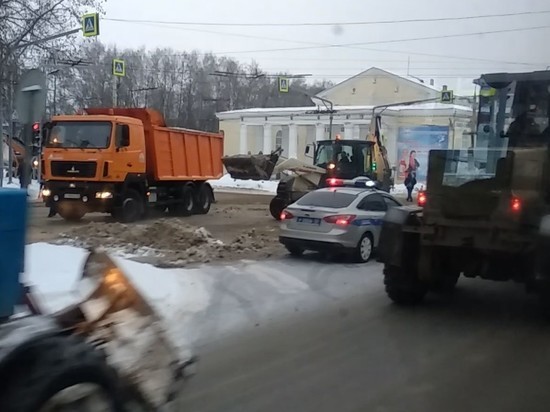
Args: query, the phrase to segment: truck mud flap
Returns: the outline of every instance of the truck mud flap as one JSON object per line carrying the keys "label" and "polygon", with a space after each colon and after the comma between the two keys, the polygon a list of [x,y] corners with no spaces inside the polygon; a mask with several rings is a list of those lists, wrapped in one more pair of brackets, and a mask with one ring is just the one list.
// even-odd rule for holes
{"label": "truck mud flap", "polygon": [[418,253],[419,247],[419,233],[415,232],[413,228],[421,226],[420,218],[421,208],[409,206],[390,208],[385,216],[383,223],[377,251],[378,251],[378,261],[387,264],[400,267],[410,261],[414,256],[409,255]]}

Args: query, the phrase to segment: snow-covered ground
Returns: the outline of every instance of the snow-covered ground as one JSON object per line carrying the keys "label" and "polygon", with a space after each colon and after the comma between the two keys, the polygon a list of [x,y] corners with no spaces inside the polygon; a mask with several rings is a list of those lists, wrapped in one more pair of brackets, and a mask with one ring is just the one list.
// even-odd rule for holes
{"label": "snow-covered ground", "polygon": [[228,173],[219,179],[215,180],[210,180],[209,182],[214,189],[238,189],[253,190],[257,190],[270,193],[276,193],[277,186],[279,182],[275,180],[271,181],[261,181],[247,180],[233,179]]}
{"label": "snow-covered ground", "polygon": [[[248,328],[267,327],[286,317],[339,304],[370,289],[365,283],[365,275],[373,271],[379,273],[379,263],[371,262],[364,265],[348,264],[339,265],[336,271],[334,266],[306,257],[302,259],[277,259],[266,261],[240,261],[222,265],[205,265],[195,268],[177,268],[163,269],[117,257],[113,258],[136,287],[157,311],[165,322],[165,326],[172,341],[185,353],[192,347],[196,348]],[[49,311],[56,311],[78,300],[75,287],[87,255],[83,248],[36,243],[27,246],[24,281],[36,288],[38,302]]]}
{"label": "snow-covered ground", "polygon": [[[391,194],[396,195],[406,195],[407,193],[407,189],[404,184],[398,184],[394,186],[393,190],[391,190]],[[426,184],[422,182],[416,184],[413,190],[413,193],[426,188]]]}
{"label": "snow-covered ground", "polygon": [[[28,189],[29,196],[29,200],[36,201],[38,200],[40,192],[40,187],[39,183],[35,180],[33,180]],[[2,187],[9,188],[20,189],[20,182],[18,178],[12,178],[12,184],[8,183],[9,179],[6,177],[3,181]]]}

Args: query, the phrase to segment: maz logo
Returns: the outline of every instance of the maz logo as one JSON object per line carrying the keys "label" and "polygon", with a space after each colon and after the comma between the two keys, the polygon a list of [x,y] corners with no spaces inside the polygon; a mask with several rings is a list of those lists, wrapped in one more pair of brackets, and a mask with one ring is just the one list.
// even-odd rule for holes
{"label": "maz logo", "polygon": [[73,165],[72,168],[67,171],[67,173],[76,174],[80,173],[80,171],[75,169],[75,168]]}

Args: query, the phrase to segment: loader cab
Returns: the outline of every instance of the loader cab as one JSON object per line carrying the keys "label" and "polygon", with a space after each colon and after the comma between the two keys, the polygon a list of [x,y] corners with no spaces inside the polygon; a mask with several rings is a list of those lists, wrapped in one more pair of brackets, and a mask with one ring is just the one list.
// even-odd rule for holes
{"label": "loader cab", "polygon": [[324,140],[316,142],[313,159],[314,165],[327,170],[327,175],[345,179],[352,179],[359,176],[365,176],[375,180],[377,167],[374,150],[374,143],[369,141],[349,140]]}
{"label": "loader cab", "polygon": [[520,217],[524,220],[527,212],[535,216],[544,204],[550,204],[550,130],[549,126],[550,108],[550,71],[541,72],[509,74],[503,73],[482,76],[478,83],[481,87],[477,131],[474,135],[474,146],[467,149],[430,151],[428,169],[426,204],[424,211],[426,222],[437,222],[439,218],[475,219],[495,222],[499,219],[509,222]]}
{"label": "loader cab", "polygon": [[473,147],[476,155],[475,159],[476,167],[494,172],[499,150],[515,150],[525,148],[547,147],[550,140],[550,70],[530,73],[501,73],[484,75],[474,82],[480,86],[480,96],[479,103],[477,129],[474,135]]}

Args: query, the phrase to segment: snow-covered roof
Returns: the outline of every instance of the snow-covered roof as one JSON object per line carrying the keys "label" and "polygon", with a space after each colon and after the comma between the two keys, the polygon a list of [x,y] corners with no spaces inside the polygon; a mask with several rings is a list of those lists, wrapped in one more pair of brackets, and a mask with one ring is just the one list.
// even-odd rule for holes
{"label": "snow-covered roof", "polygon": [[[310,114],[315,117],[318,114],[310,113],[318,109],[324,110],[324,106],[308,106],[306,107],[287,107],[265,108],[250,108],[221,112],[217,113],[217,117],[221,120],[237,119],[241,117],[263,117],[287,115],[290,116],[301,116]],[[445,115],[449,112],[453,112],[470,116],[473,109],[467,106],[434,102],[432,103],[425,103],[410,105],[388,107],[384,112],[402,112],[407,113],[431,111],[439,115]],[[334,108],[337,114],[370,114],[375,106],[341,106],[335,105]]]}

